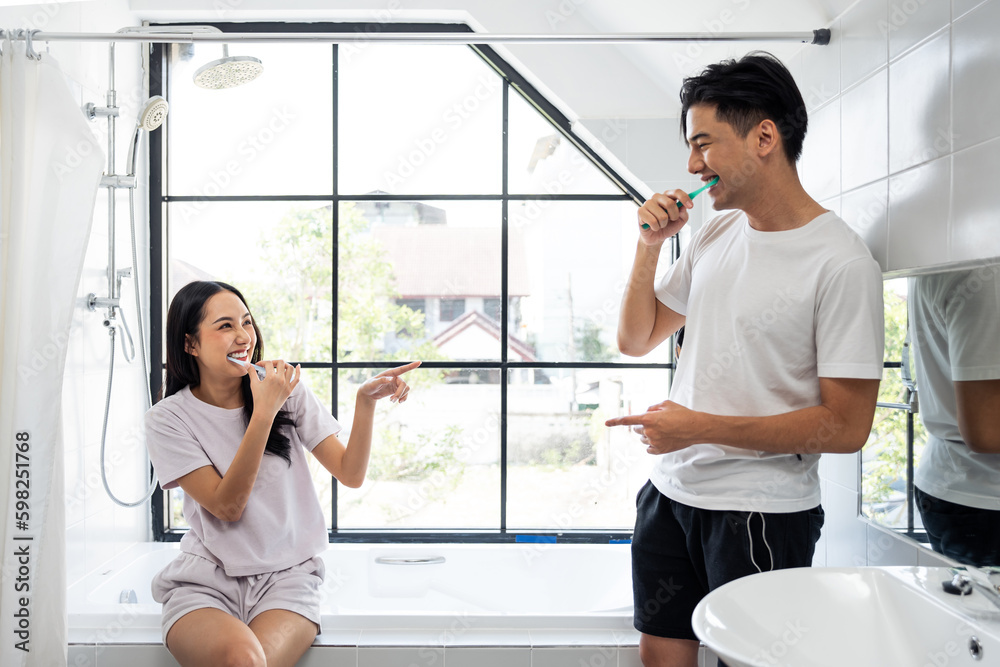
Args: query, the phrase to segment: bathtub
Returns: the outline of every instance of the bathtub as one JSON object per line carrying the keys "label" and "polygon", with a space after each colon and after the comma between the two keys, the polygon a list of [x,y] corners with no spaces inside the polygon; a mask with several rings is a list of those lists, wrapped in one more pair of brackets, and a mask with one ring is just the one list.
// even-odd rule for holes
{"label": "bathtub", "polygon": [[[323,648],[338,649],[345,665],[383,664],[420,665],[442,664],[446,650],[454,658],[448,665],[461,664],[462,650],[506,650],[502,664],[545,664],[537,660],[559,650],[575,652],[568,656],[573,665],[638,665],[638,634],[633,628],[629,545],[531,544],[337,544],[332,544],[322,556],[326,566],[322,614],[323,630],[310,652]],[[143,543],[130,547],[118,557],[70,585],[67,596],[71,664],[114,665],[114,646],[132,647],[128,660],[135,660],[134,647],[147,646],[159,656],[152,664],[171,664],[160,639],[160,605],[151,600],[150,578],[178,554],[177,544]],[[330,655],[315,664],[341,664]],[[393,650],[394,659],[371,658]],[[479,655],[471,664],[485,664],[483,655]],[[412,651],[408,659],[398,651]]]}

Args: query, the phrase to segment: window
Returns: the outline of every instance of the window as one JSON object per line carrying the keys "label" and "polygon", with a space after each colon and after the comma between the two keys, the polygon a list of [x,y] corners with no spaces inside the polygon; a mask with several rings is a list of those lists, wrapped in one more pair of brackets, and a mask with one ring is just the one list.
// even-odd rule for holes
{"label": "window", "polygon": [[456,299],[442,298],[439,303],[440,314],[439,317],[442,322],[450,322],[456,319],[460,316],[465,313],[466,305],[465,299]]}
{"label": "window", "polygon": [[[908,282],[906,278],[896,278],[884,281],[885,343],[885,364],[871,436],[861,452],[862,498],[862,514],[877,523],[902,532],[921,541],[927,541],[920,515],[913,502],[913,481],[912,476],[927,440],[927,432],[922,420],[910,408],[910,392],[902,372],[903,347],[907,336],[908,322],[907,300]],[[910,358],[911,373],[915,368],[915,362]]]}
{"label": "window", "polygon": [[[642,198],[571,132],[569,121],[493,51],[485,47],[374,44],[340,45],[308,43],[230,46],[263,61],[266,73],[255,82],[224,92],[194,88],[190,72],[214,56],[215,45],[172,45],[154,50],[153,67],[170,85],[163,91],[154,76],[151,94],[165,94],[172,105],[165,136],[152,139],[151,220],[153,295],[165,302],[190,279],[221,279],[238,286],[249,299],[270,355],[303,364],[305,381],[346,427],[351,426],[356,386],[370,375],[406,360],[421,359],[424,365],[411,374],[411,400],[378,408],[368,481],[359,489],[342,488],[317,464],[314,479],[334,539],[508,540],[517,532],[555,533],[580,540],[627,536],[634,523],[634,493],[647,478],[651,460],[626,430],[605,430],[604,419],[654,404],[667,392],[671,365],[667,345],[639,363],[620,357],[614,343],[620,297],[635,248],[635,210]],[[180,539],[179,494],[173,490],[154,501],[154,524],[161,539]],[[164,308],[153,313],[153,354],[162,359]],[[309,32],[371,30],[372,26],[310,24]],[[238,24],[239,31],[296,29],[282,24]],[[398,29],[465,30],[462,26],[420,25]]]}

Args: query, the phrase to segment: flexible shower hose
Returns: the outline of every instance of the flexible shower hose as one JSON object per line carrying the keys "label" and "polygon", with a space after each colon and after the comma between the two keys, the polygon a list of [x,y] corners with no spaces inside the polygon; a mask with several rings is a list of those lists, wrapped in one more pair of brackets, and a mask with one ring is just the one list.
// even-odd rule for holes
{"label": "flexible shower hose", "polygon": [[[106,470],[106,439],[113,381],[115,349],[115,327],[109,328],[110,340],[110,357],[107,390],[101,440],[100,460],[101,476],[105,491],[116,504],[123,507],[135,507],[146,503],[155,491],[158,481],[154,471],[151,477],[151,484],[142,498],[133,502],[126,502],[115,496],[109,486]],[[149,375],[146,359],[142,322],[136,246],[134,203],[134,188],[129,188],[129,205],[134,294],[140,349],[140,355],[143,371],[143,384],[146,401],[145,408],[151,407],[151,394],[149,386]],[[124,324],[124,313],[119,306],[115,306]]]}

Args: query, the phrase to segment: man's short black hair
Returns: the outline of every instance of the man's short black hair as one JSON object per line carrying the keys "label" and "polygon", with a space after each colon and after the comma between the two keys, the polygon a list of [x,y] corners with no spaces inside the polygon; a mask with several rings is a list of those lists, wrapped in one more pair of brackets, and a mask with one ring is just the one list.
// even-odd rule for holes
{"label": "man's short black hair", "polygon": [[790,163],[794,164],[800,157],[808,122],[808,114],[800,92],[790,72],[776,57],[766,52],[754,51],[737,60],[727,60],[708,66],[701,74],[684,79],[680,95],[682,106],[680,121],[683,137],[687,143],[687,111],[694,105],[701,104],[716,105],[716,118],[729,124],[743,138],[763,120],[770,119],[775,123],[783,139],[784,152]]}

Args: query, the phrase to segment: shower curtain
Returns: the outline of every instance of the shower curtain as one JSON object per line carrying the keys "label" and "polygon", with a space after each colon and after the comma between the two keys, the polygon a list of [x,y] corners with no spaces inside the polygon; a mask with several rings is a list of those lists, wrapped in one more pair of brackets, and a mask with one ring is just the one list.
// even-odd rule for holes
{"label": "shower curtain", "polygon": [[104,157],[88,126],[78,100],[74,99],[57,64],[45,54],[40,61],[27,58],[23,41],[5,41],[0,62],[0,354],[0,536],[2,540],[2,570],[0,578],[0,666],[9,667],[64,665],[67,659],[65,589],[65,518],[61,418],[61,391],[69,329],[79,284]]}

